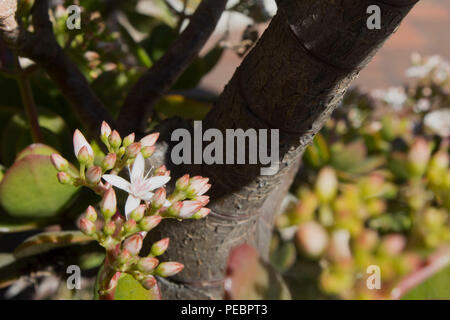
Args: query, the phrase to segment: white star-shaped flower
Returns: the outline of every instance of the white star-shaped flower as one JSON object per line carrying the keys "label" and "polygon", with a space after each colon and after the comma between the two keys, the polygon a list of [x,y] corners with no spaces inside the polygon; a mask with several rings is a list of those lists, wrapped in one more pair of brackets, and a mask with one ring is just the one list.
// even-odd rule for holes
{"label": "white star-shaped flower", "polygon": [[[151,201],[154,194],[152,191],[165,185],[170,180],[170,176],[156,176],[148,178],[150,171],[148,171],[144,176],[145,164],[144,159],[141,153],[139,153],[135,160],[131,170],[130,171],[130,182],[116,175],[104,174],[103,179],[112,185],[129,193],[125,206],[125,214],[128,219],[129,214],[140,205],[141,201]],[[168,206],[171,202],[166,201]]]}

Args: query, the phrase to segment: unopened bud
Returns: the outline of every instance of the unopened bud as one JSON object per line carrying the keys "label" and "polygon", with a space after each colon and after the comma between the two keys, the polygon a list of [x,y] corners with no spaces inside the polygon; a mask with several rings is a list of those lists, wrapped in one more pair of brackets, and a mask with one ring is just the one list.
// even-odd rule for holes
{"label": "unopened bud", "polygon": [[429,143],[423,138],[420,137],[415,140],[408,154],[408,165],[410,172],[410,174],[417,177],[421,177],[424,173],[427,167],[430,157],[431,149]]}
{"label": "unopened bud", "polygon": [[151,257],[147,257],[143,258],[140,258],[137,264],[138,269],[143,272],[148,274],[149,273],[153,271],[157,266],[159,263],[158,259]]}
{"label": "unopened bud", "polygon": [[193,196],[196,195],[200,196],[208,190],[210,186],[210,184],[208,188],[208,183],[209,179],[199,176],[195,176],[190,179],[189,184],[188,190],[189,194]]}
{"label": "unopened bud", "polygon": [[100,203],[100,209],[105,218],[106,222],[107,221],[116,213],[117,202],[115,193],[113,188],[109,188],[105,193],[101,202]]}
{"label": "unopened bud", "polygon": [[161,222],[162,218],[161,216],[155,216],[157,215],[153,216],[149,216],[145,217],[139,222],[139,226],[142,231],[147,231],[147,232],[154,228]]}
{"label": "unopened bud", "polygon": [[155,147],[153,146],[145,146],[141,148],[141,153],[145,159],[146,159],[152,156],[155,150]]}
{"label": "unopened bud", "polygon": [[131,134],[127,136],[123,139],[123,143],[122,144],[125,148],[129,146],[133,143],[134,143],[135,139],[135,135],[136,134],[132,133]]}
{"label": "unopened bud", "polygon": [[167,249],[169,245],[169,238],[165,238],[153,244],[150,252],[152,256],[159,256],[163,254]]}
{"label": "unopened bud", "polygon": [[164,205],[166,201],[166,192],[165,188],[159,188],[155,193],[153,196],[152,201],[152,205],[153,207],[158,209],[164,206]]}
{"label": "unopened bud", "polygon": [[317,194],[319,198],[322,202],[327,203],[334,199],[336,195],[338,186],[338,182],[335,171],[330,167],[324,167],[319,173],[317,179],[315,188]]}
{"label": "unopened bud", "polygon": [[185,175],[178,179],[176,183],[176,189],[181,191],[185,191],[188,188],[189,184],[189,178],[190,180],[189,174],[185,174]]}
{"label": "unopened bud", "polygon": [[153,287],[157,285],[157,282],[155,277],[151,275],[150,275],[145,278],[145,279],[141,281],[142,286],[146,289],[149,290],[153,288]]}
{"label": "unopened bud", "polygon": [[130,218],[130,219],[127,220],[124,225],[124,228],[127,233],[131,233],[135,231],[136,231],[137,224],[135,220]]}
{"label": "unopened bud", "polygon": [[142,247],[143,243],[143,237],[140,233],[136,233],[130,237],[125,240],[123,244],[123,248],[129,251],[131,255],[135,256],[138,255]]}
{"label": "unopened bud", "polygon": [[146,209],[146,207],[145,205],[141,205],[131,212],[130,217],[133,220],[137,222],[138,222],[144,217]]}
{"label": "unopened bud", "polygon": [[191,201],[187,200],[189,201],[184,201],[183,200],[181,209],[179,212],[178,217],[186,219],[190,218],[198,211],[203,207],[203,203],[200,201]]}
{"label": "unopened bud", "polygon": [[80,221],[80,227],[81,231],[87,235],[91,236],[92,235],[96,232],[96,228],[95,224],[91,221],[85,218],[81,218]]}
{"label": "unopened bud", "polygon": [[159,264],[156,270],[156,274],[162,277],[167,277],[172,276],[178,273],[183,270],[184,266],[183,264],[176,262],[164,262],[160,264]]}
{"label": "unopened bud", "polygon": [[135,158],[139,153],[141,149],[141,144],[138,142],[137,142],[129,145],[126,149],[126,154],[128,158]]}
{"label": "unopened bud", "polygon": [[148,135],[141,139],[140,141],[144,147],[150,146],[148,147],[150,147],[154,146],[159,137],[160,134],[157,132]]}
{"label": "unopened bud", "polygon": [[107,141],[109,136],[110,136],[112,130],[111,129],[109,125],[104,121],[103,120],[101,127],[101,139],[103,142]]}
{"label": "unopened bud", "polygon": [[320,256],[325,250],[328,244],[328,235],[324,227],[318,223],[314,221],[310,221],[302,224],[299,227],[296,234],[296,244],[300,251],[310,257],[316,258]]}
{"label": "unopened bud", "polygon": [[209,203],[210,199],[210,197],[205,195],[201,195],[203,196],[198,196],[194,199],[197,201],[201,202],[203,206],[205,206]]}
{"label": "unopened bud", "polygon": [[82,164],[85,164],[90,163],[93,158],[89,153],[88,148],[85,146],[83,146],[80,150],[77,156],[78,161]]}
{"label": "unopened bud", "polygon": [[344,229],[338,229],[333,232],[330,241],[330,245],[328,249],[328,253],[330,257],[333,261],[340,262],[346,261],[352,258],[349,241],[350,241],[350,234],[348,230]]}
{"label": "unopened bud", "polygon": [[120,253],[117,259],[119,263],[120,264],[122,265],[127,264],[130,260],[132,255],[127,249],[123,249]]}
{"label": "unopened bud", "polygon": [[100,167],[96,166],[90,166],[86,172],[86,178],[87,182],[91,184],[95,184],[95,185],[99,183],[101,179],[102,174],[102,170]]}
{"label": "unopened bud", "polygon": [[157,176],[170,176],[170,171],[168,171],[165,165],[162,165],[162,166],[158,168],[154,171],[154,175]]}
{"label": "unopened bud", "polygon": [[120,135],[116,130],[113,130],[111,134],[108,139],[110,144],[112,148],[116,149],[120,147],[122,142]]}
{"label": "unopened bud", "polygon": [[383,237],[381,241],[380,248],[383,252],[391,256],[394,256],[399,254],[403,251],[406,246],[406,239],[403,235],[397,234],[391,234]]}
{"label": "unopened bud", "polygon": [[197,220],[203,219],[204,218],[209,215],[209,213],[212,211],[208,208],[201,208],[199,211],[194,214],[191,218]]}
{"label": "unopened bud", "polygon": [[92,222],[95,222],[97,219],[97,213],[93,206],[89,206],[86,211],[85,218]]}
{"label": "unopened bud", "polygon": [[60,183],[63,184],[70,184],[72,182],[72,178],[65,172],[61,172],[63,171],[57,173],[57,177]]}
{"label": "unopened bud", "polygon": [[51,161],[55,168],[59,171],[67,171],[69,166],[69,164],[67,160],[60,155],[55,153],[54,152],[51,156]]}
{"label": "unopened bud", "polygon": [[110,170],[114,168],[116,162],[117,156],[115,153],[109,153],[103,160],[101,165],[102,165],[103,170],[108,171],[106,170]]}
{"label": "unopened bud", "polygon": [[105,224],[104,229],[104,233],[107,235],[113,235],[115,233],[116,229],[116,225],[114,221],[109,221],[109,222]]}

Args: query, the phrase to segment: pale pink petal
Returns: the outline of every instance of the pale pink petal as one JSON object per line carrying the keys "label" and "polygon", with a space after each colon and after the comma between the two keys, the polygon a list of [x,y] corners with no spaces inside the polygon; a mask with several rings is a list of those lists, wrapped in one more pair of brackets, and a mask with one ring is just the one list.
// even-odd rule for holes
{"label": "pale pink petal", "polygon": [[166,200],[163,206],[164,207],[169,207],[172,203],[168,200]]}
{"label": "pale pink petal", "polygon": [[141,199],[135,197],[131,195],[129,195],[126,202],[125,207],[125,214],[127,218],[128,219],[131,212],[135,209],[140,205]]}
{"label": "pale pink petal", "polygon": [[88,151],[89,155],[93,156],[94,154],[93,150],[89,143],[87,141],[82,133],[77,129],[76,129],[73,136],[73,141],[75,157],[76,155],[77,157],[80,150],[85,145]]}
{"label": "pale pink petal", "polygon": [[145,162],[143,157],[141,153],[139,153],[136,158],[133,165],[131,172],[131,176],[130,179],[131,183],[135,183],[134,182],[142,179],[144,174],[145,166]]}
{"label": "pale pink petal", "polygon": [[112,185],[127,192],[130,192],[130,183],[121,177],[116,175],[104,174],[102,177],[103,179]]}
{"label": "pale pink petal", "polygon": [[147,201],[151,201],[154,195],[154,193],[150,192],[146,193],[144,196],[140,197],[143,199],[141,200]]}
{"label": "pale pink petal", "polygon": [[151,177],[148,181],[150,186],[150,190],[158,189],[159,188],[163,186],[169,181],[170,181],[170,176],[154,176],[156,177]]}

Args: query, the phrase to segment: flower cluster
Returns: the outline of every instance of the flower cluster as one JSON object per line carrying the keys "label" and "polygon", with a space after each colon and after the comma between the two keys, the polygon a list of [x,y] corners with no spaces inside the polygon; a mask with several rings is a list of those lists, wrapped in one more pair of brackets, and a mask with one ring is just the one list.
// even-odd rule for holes
{"label": "flower cluster", "polygon": [[[450,150],[448,106],[450,75],[448,64],[435,57],[424,59],[415,57],[415,66],[407,72],[414,78],[411,85],[390,90],[385,96],[371,97],[351,90],[345,97],[342,105],[315,138],[303,157],[305,170],[301,171],[296,198],[276,220],[277,231],[274,235],[272,246],[272,262],[281,270],[290,275],[310,274],[313,265],[321,295],[351,299],[372,299],[397,298],[405,293],[402,284],[411,283],[412,279],[418,279],[441,258],[450,259]],[[372,265],[379,266],[381,273],[381,290],[370,290],[367,286],[367,268]]]}
{"label": "flower cluster", "polygon": [[[174,275],[183,269],[183,264],[176,262],[161,262],[156,258],[165,252],[169,244],[169,238],[163,239],[153,244],[149,253],[145,258],[139,255],[147,233],[158,225],[164,218],[189,219],[202,219],[210,213],[210,209],[204,207],[209,203],[209,196],[205,195],[211,186],[206,178],[200,176],[190,177],[187,173],[176,181],[174,190],[169,196],[164,186],[171,180],[170,171],[164,166],[146,171],[144,160],[152,156],[159,133],[153,133],[136,142],[134,132],[122,139],[116,130],[112,130],[108,124],[103,121],[100,138],[109,152],[100,159],[96,159],[93,149],[79,130],[75,131],[73,139],[75,155],[79,163],[78,170],[59,154],[52,154],[51,159],[58,172],[58,179],[62,183],[88,187],[103,197],[96,210],[93,206],[89,206],[79,223],[82,232],[92,237],[104,247],[107,254],[100,278],[100,297],[107,298],[114,292],[120,273],[129,273],[147,289],[155,288],[156,282],[155,275],[166,277]],[[116,195],[113,186],[128,193],[123,214],[118,209]],[[126,168],[129,174],[129,181],[118,175]]]}

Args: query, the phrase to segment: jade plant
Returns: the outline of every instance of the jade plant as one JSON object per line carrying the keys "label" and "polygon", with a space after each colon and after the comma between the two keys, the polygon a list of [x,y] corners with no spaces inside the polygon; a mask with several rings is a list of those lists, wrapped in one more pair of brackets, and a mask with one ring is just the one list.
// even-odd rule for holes
{"label": "jade plant", "polygon": [[[121,274],[129,274],[151,293],[153,298],[159,298],[160,294],[155,276],[166,277],[173,276],[182,270],[184,266],[178,262],[160,262],[158,258],[165,252],[169,245],[169,238],[165,238],[152,244],[149,254],[140,255],[145,236],[164,219],[172,218],[180,220],[191,219],[201,219],[207,216],[211,210],[205,207],[209,201],[209,196],[205,195],[211,186],[206,178],[199,176],[191,177],[187,174],[178,179],[171,194],[167,194],[165,186],[171,179],[170,172],[164,165],[158,168],[146,168],[146,160],[154,153],[159,133],[151,133],[136,143],[134,132],[122,139],[116,130],[112,130],[107,123],[102,122],[100,139],[107,149],[108,153],[100,159],[96,159],[93,148],[80,131],[76,130],[73,136],[74,152],[79,163],[78,169],[74,170],[67,160],[57,153],[51,154],[51,161],[58,171],[57,176],[60,183],[87,187],[102,197],[101,203],[90,205],[78,223],[82,232],[96,241],[105,249],[106,257],[98,277],[98,298],[103,299],[114,299],[115,290]],[[123,211],[117,204],[115,187],[128,195]],[[129,181],[121,176],[122,172],[128,174]]]}

